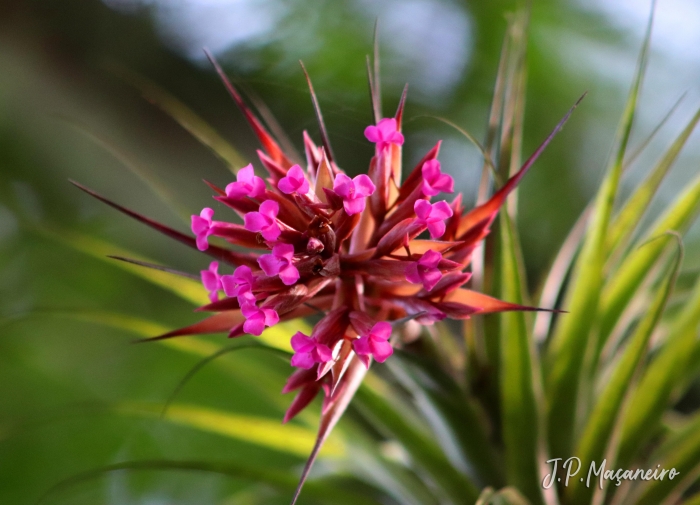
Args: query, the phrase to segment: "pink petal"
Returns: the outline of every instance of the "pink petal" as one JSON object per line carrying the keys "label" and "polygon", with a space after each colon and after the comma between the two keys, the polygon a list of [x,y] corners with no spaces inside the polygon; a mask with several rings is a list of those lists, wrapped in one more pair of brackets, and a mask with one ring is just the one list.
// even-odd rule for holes
{"label": "pink petal", "polygon": [[203,251],[205,251],[208,247],[207,234],[201,234],[196,237],[196,243],[198,250]]}
{"label": "pink petal", "polygon": [[277,185],[278,189],[283,193],[288,194],[292,194],[297,190],[297,186],[287,177],[283,177],[285,178],[280,179]]}
{"label": "pink petal", "polygon": [[358,356],[362,356],[371,354],[371,348],[370,350],[369,340],[370,340],[368,336],[364,336],[356,339],[352,341],[353,348],[355,352]]}
{"label": "pink petal", "polygon": [[313,368],[315,361],[312,357],[310,352],[301,352],[293,355],[291,359],[291,366],[307,369]]}
{"label": "pink petal", "polygon": [[354,185],[352,179],[344,174],[339,174],[335,176],[334,182],[333,189],[337,194],[343,198],[348,198],[346,197],[351,196],[354,191]]}
{"label": "pink petal", "polygon": [[442,259],[442,255],[438,252],[431,250],[426,251],[418,262],[418,264],[424,267],[436,268],[439,263]]}
{"label": "pink petal", "polygon": [[252,335],[257,336],[261,335],[264,329],[264,316],[257,314],[246,320],[243,326],[243,330],[247,333]]}
{"label": "pink petal", "polygon": [[398,145],[403,145],[404,141],[404,137],[402,133],[397,131],[392,134],[387,140],[390,144],[391,143]]}
{"label": "pink petal", "polygon": [[355,197],[364,197],[369,196],[373,194],[376,188],[370,178],[366,174],[362,174],[357,176],[353,179],[355,190]]}
{"label": "pink petal", "polygon": [[443,200],[432,205],[432,209],[430,213],[430,220],[443,220],[448,218],[452,216],[453,212],[450,206],[446,201]]}
{"label": "pink petal", "polygon": [[248,195],[249,197],[258,199],[262,197],[265,193],[266,188],[265,183],[261,177],[255,176],[252,183],[252,188]]}
{"label": "pink petal", "polygon": [[437,159],[432,159],[425,162],[422,167],[421,171],[423,178],[431,182],[435,181],[438,176],[441,174],[440,163]]}
{"label": "pink petal", "polygon": [[292,265],[288,265],[279,270],[279,276],[282,281],[285,285],[290,286],[294,284],[299,280],[300,276],[298,269]]}
{"label": "pink petal", "polygon": [[389,141],[391,135],[397,131],[397,123],[395,118],[386,118],[379,121],[377,125],[383,139]]}
{"label": "pink petal", "polygon": [[254,305],[256,301],[256,297],[248,287],[244,286],[239,286],[237,290],[236,296],[240,306],[242,307],[252,305]]}
{"label": "pink petal", "polygon": [[434,184],[434,187],[446,193],[452,193],[454,190],[454,181],[452,177],[448,174],[441,174],[440,176]]}
{"label": "pink petal", "polygon": [[293,350],[297,352],[309,352],[315,348],[316,344],[315,340],[301,332],[296,332],[291,339],[291,345]]}
{"label": "pink petal", "polygon": [[269,276],[273,276],[278,274],[283,263],[276,257],[272,254],[267,254],[259,257],[257,261],[259,265],[265,273],[265,274]]}
{"label": "pink petal", "polygon": [[424,195],[430,197],[430,196],[434,196],[440,193],[440,190],[433,187],[428,180],[423,180],[422,186],[421,190]]}
{"label": "pink petal", "polygon": [[374,340],[378,339],[383,340],[387,340],[390,338],[392,331],[392,326],[387,322],[377,322],[372,328],[370,332],[370,337]]}
{"label": "pink petal", "polygon": [[363,197],[353,199],[348,199],[343,201],[343,204],[345,211],[348,215],[352,215],[360,213],[364,211],[365,207],[365,198]]}
{"label": "pink petal", "polygon": [[220,283],[219,276],[215,273],[208,270],[203,270],[205,271],[201,271],[201,277],[203,285],[207,291],[211,292],[220,289]]}
{"label": "pink petal", "polygon": [[233,275],[233,279],[239,284],[247,284],[252,286],[254,280],[251,268],[245,265],[241,265],[235,269]]}
{"label": "pink petal", "polygon": [[277,258],[284,259],[291,263],[294,253],[294,247],[292,244],[282,243],[274,246],[272,250],[272,254]]}
{"label": "pink petal", "polygon": [[420,199],[415,202],[414,206],[414,210],[418,218],[422,221],[426,221],[430,215],[433,207],[427,200]]}
{"label": "pink petal", "polygon": [[254,169],[252,164],[248,164],[248,165],[240,169],[237,174],[237,181],[240,183],[248,184],[248,185],[252,184],[254,176]]}
{"label": "pink petal", "polygon": [[418,270],[418,266],[417,262],[411,262],[406,266],[405,275],[406,280],[411,283],[418,284],[422,283],[422,279],[419,274]]}
{"label": "pink petal", "polygon": [[264,319],[265,325],[269,326],[273,326],[279,322],[279,316],[274,309],[263,308],[262,311],[264,314]]}
{"label": "pink petal", "polygon": [[270,241],[275,241],[280,236],[281,232],[279,227],[276,222],[261,230],[261,234],[265,240]]}
{"label": "pink petal", "polygon": [[210,223],[212,218],[214,214],[214,210],[210,208],[205,208],[200,212],[200,216],[204,219]]}
{"label": "pink petal", "polygon": [[372,353],[377,362],[383,363],[387,358],[393,354],[393,349],[390,343],[386,341],[379,341],[371,340],[370,346],[372,349]]}
{"label": "pink petal", "polygon": [[276,217],[279,212],[279,204],[273,200],[266,200],[260,205],[259,212],[262,215],[272,219],[276,218]]}
{"label": "pink petal", "polygon": [[370,125],[364,130],[364,134],[368,141],[375,143],[379,142],[381,138],[379,129],[375,125]]}
{"label": "pink petal", "polygon": [[318,362],[323,363],[327,362],[332,360],[332,353],[331,349],[327,346],[323,344],[317,344],[315,350],[318,357]]}
{"label": "pink petal", "polygon": [[429,269],[422,273],[422,282],[424,287],[427,291],[431,291],[436,284],[437,284],[442,277],[443,274],[437,269]]}
{"label": "pink petal", "polygon": [[249,212],[244,215],[244,225],[245,229],[251,231],[255,232],[259,232],[270,224],[269,220],[259,212]]}
{"label": "pink petal", "polygon": [[429,222],[427,225],[431,238],[436,239],[442,236],[445,232],[446,226],[443,221],[435,221],[433,222]]}

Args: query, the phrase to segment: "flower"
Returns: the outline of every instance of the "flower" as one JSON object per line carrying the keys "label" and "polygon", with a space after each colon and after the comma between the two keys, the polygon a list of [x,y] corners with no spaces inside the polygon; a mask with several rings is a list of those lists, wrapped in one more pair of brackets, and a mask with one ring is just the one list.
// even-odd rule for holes
{"label": "flower", "polygon": [[209,247],[207,237],[213,233],[213,225],[212,218],[214,214],[214,210],[210,208],[205,208],[201,211],[199,216],[195,215],[191,215],[191,227],[192,231],[196,236],[196,246],[201,252],[206,250]]}
{"label": "flower", "polygon": [[364,174],[359,175],[352,179],[346,175],[341,173],[336,176],[334,181],[333,190],[336,194],[342,198],[344,210],[349,215],[361,213],[365,207],[365,199],[373,194],[376,188],[369,177]]}
{"label": "flower", "polygon": [[450,175],[441,173],[440,162],[436,159],[432,160],[429,160],[424,163],[421,170],[423,178],[422,191],[425,196],[434,196],[441,192],[450,193],[454,192],[454,180]]}
{"label": "flower", "polygon": [[232,297],[238,297],[243,296],[249,293],[252,294],[252,290],[254,281],[252,270],[247,265],[241,265],[235,269],[233,275],[225,275],[221,277],[221,282],[222,288],[227,296]]}
{"label": "flower", "polygon": [[375,360],[381,363],[385,361],[393,352],[393,348],[388,341],[392,332],[392,325],[386,322],[378,322],[373,326],[368,334],[360,337],[353,341],[353,349],[365,366],[369,369],[369,359],[372,355]]}
{"label": "flower", "polygon": [[364,135],[369,141],[375,143],[378,151],[381,152],[387,149],[392,144],[399,146],[403,145],[404,139],[402,133],[398,131],[396,118],[386,118],[379,121],[376,126],[372,125],[365,128]]}
{"label": "flower", "polygon": [[276,244],[272,250],[272,254],[261,255],[258,259],[258,263],[267,276],[278,275],[284,284],[289,286],[295,284],[300,276],[298,269],[292,263],[294,252],[294,246],[290,244]]}
{"label": "flower", "polygon": [[247,166],[240,169],[237,174],[237,181],[227,185],[225,189],[225,193],[227,197],[236,199],[247,196],[251,198],[259,198],[263,196],[265,192],[265,184],[262,178],[254,175],[254,170],[252,164],[248,164]]}
{"label": "flower", "polygon": [[312,368],[317,363],[322,363],[329,362],[332,358],[332,353],[330,349],[327,345],[321,344],[314,338],[308,336],[301,332],[297,332],[291,339],[291,345],[295,353],[291,360],[291,365],[297,367],[308,369]]}
{"label": "flower", "polygon": [[298,193],[299,194],[306,194],[309,190],[309,184],[300,166],[298,165],[293,165],[289,170],[286,176],[280,179],[277,186],[280,191],[286,194]]}
{"label": "flower", "polygon": [[279,316],[277,312],[270,308],[261,308],[252,303],[246,303],[241,306],[241,311],[246,320],[243,326],[243,331],[252,335],[258,336],[262,334],[265,326],[273,326],[279,322]]}
{"label": "flower", "polygon": [[272,200],[266,200],[261,204],[258,212],[249,212],[244,216],[245,229],[251,231],[260,232],[265,240],[274,241],[279,237],[281,231],[277,222],[276,217],[279,212],[279,204]]}
{"label": "flower", "polygon": [[422,284],[426,291],[431,291],[442,277],[442,272],[437,268],[442,258],[441,254],[432,250],[428,250],[418,261],[408,264],[406,268],[406,280],[415,284]]}
{"label": "flower", "polygon": [[416,200],[414,206],[414,210],[416,214],[416,218],[415,222],[427,227],[432,239],[441,238],[445,232],[446,227],[444,220],[452,216],[453,212],[447,201],[442,201],[432,204],[425,200]]}
{"label": "flower", "polygon": [[205,288],[209,293],[209,299],[213,302],[218,301],[219,297],[219,291],[223,289],[221,278],[218,273],[218,266],[219,264],[216,260],[210,263],[208,270],[201,270],[201,279]]}

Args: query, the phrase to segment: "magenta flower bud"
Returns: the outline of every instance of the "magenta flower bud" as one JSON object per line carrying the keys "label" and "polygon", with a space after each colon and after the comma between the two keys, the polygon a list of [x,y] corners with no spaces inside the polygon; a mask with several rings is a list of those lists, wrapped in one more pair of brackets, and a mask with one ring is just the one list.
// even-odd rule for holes
{"label": "magenta flower bud", "polygon": [[312,368],[315,363],[324,363],[332,360],[332,351],[327,345],[321,344],[314,338],[308,336],[301,332],[297,332],[291,339],[291,345],[295,353],[291,360],[291,365],[297,367],[307,369]]}
{"label": "magenta flower bud", "polygon": [[300,166],[298,165],[293,165],[288,171],[286,176],[280,179],[277,186],[280,191],[287,194],[297,193],[303,195],[307,194],[309,191],[309,184]]}
{"label": "magenta flower bud", "polygon": [[213,233],[213,227],[212,218],[214,214],[214,210],[210,208],[204,208],[201,212],[199,216],[195,215],[191,215],[191,230],[195,235],[197,248],[201,251],[208,249],[208,236]]}
{"label": "magenta flower bud", "polygon": [[388,148],[391,144],[402,145],[404,141],[404,138],[401,132],[397,131],[397,123],[395,118],[386,118],[379,121],[377,125],[371,125],[366,128],[364,132],[365,137],[371,142],[375,143],[380,152]]}
{"label": "magenta flower bud", "polygon": [[261,335],[265,327],[273,326],[279,322],[279,316],[275,310],[268,308],[262,308],[258,307],[253,303],[249,303],[241,306],[241,311],[246,320],[243,326],[245,332],[255,336]]}
{"label": "magenta flower bud", "polygon": [[415,284],[422,284],[426,291],[431,291],[442,277],[442,272],[436,267],[442,259],[442,254],[429,249],[417,262],[410,263],[406,268],[406,280]]}
{"label": "magenta flower bud", "polygon": [[348,215],[360,213],[364,210],[366,197],[372,195],[376,189],[370,178],[364,174],[359,175],[352,179],[344,174],[339,174],[335,176],[333,191],[342,198],[345,211]]}
{"label": "magenta flower bud", "polygon": [[237,267],[232,275],[225,275],[221,277],[221,282],[222,288],[227,296],[232,297],[238,297],[240,305],[244,305],[241,301],[241,296],[246,302],[251,299],[246,295],[251,294],[253,302],[256,299],[252,295],[252,290],[254,279],[251,268],[242,264],[241,266]]}
{"label": "magenta flower bud", "polygon": [[298,269],[292,263],[294,252],[294,247],[290,244],[281,243],[274,246],[271,254],[263,255],[258,258],[258,263],[267,276],[279,275],[280,278],[285,285],[294,285],[300,276]]}
{"label": "magenta flower bud", "polygon": [[444,234],[446,227],[444,220],[452,216],[453,212],[451,208],[447,202],[443,200],[433,204],[425,200],[420,199],[415,202],[414,209],[417,217],[415,222],[426,226],[430,233],[431,238],[435,239],[440,237]]}
{"label": "magenta flower bud", "polygon": [[272,241],[276,240],[279,236],[281,231],[277,222],[276,218],[279,211],[279,204],[272,200],[266,200],[261,204],[258,212],[248,212],[244,217],[244,225],[245,229],[255,232],[260,232],[265,240]]}
{"label": "magenta flower bud", "polygon": [[265,184],[262,178],[254,175],[254,170],[252,164],[250,164],[240,169],[237,174],[237,181],[231,183],[226,186],[225,190],[227,198],[241,198],[245,196],[252,198],[259,198],[265,194]]}
{"label": "magenta flower bud", "polygon": [[209,293],[209,298],[211,302],[216,302],[219,298],[218,292],[223,289],[221,279],[218,273],[218,266],[219,264],[216,260],[210,263],[208,270],[201,270],[201,277],[203,285]]}
{"label": "magenta flower bud", "polygon": [[323,252],[325,247],[322,241],[314,237],[313,237],[308,240],[306,248],[307,252],[311,254],[317,254]]}
{"label": "magenta flower bud", "polygon": [[381,363],[385,361],[393,352],[391,345],[388,341],[391,335],[392,327],[388,322],[377,322],[371,329],[368,335],[359,337],[353,341],[353,349],[359,358],[368,369],[369,367],[369,357],[373,356],[375,360]]}
{"label": "magenta flower bud", "polygon": [[437,159],[433,159],[425,162],[422,167],[422,177],[423,175],[422,191],[425,196],[434,196],[441,192],[450,193],[454,192],[454,180],[450,175],[441,173],[440,163]]}

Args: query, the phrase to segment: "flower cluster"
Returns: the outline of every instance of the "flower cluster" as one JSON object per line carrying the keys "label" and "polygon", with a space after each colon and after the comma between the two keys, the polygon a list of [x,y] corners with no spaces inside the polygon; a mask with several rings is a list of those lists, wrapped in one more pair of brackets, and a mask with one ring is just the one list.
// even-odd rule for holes
{"label": "flower cluster", "polygon": [[[323,146],[317,146],[304,131],[305,162],[303,167],[285,153],[227,81],[228,88],[261,142],[259,159],[269,176],[264,180],[256,175],[252,163],[238,170],[235,180],[222,189],[208,182],[215,193],[214,199],[239,222],[214,220],[215,211],[208,207],[190,219],[193,238],[127,209],[83,187],[85,191],[159,231],[215,258],[200,277],[211,302],[199,309],[216,313],[197,323],[153,338],[159,339],[185,335],[226,332],[231,336],[258,335],[276,323],[323,313],[310,335],[299,332],[290,337],[294,354],[290,364],[299,369],[291,375],[282,392],[299,391],[284,417],[289,420],[324,391],[323,413],[343,412],[372,360],[384,363],[400,340],[400,331],[395,326],[412,318],[424,326],[446,318],[465,319],[474,314],[531,308],[504,302],[466,288],[472,252],[485,237],[501,206],[551,137],[529,161],[486,202],[465,213],[460,195],[433,201],[440,194],[451,195],[455,181],[443,172],[438,158],[440,141],[427,153],[406,177],[402,177],[401,155],[404,138],[401,129],[404,99],[394,117],[379,119],[365,130],[365,137],[376,146],[367,173],[351,177],[344,173],[333,158],[323,126]],[[232,248],[209,242],[212,238],[221,239],[236,247]],[[221,263],[229,266],[231,273],[220,274]]]}
{"label": "flower cluster", "polygon": [[[466,272],[474,246],[485,237],[500,205],[522,174],[518,175],[488,202],[462,216],[461,194],[451,200],[430,201],[436,196],[454,192],[453,177],[443,172],[438,157],[440,142],[427,154],[401,184],[400,158],[404,138],[401,129],[402,105],[395,117],[382,119],[365,129],[365,137],[376,146],[368,173],[350,177],[330,158],[327,146],[318,147],[304,134],[306,163],[304,169],[267,141],[267,152],[259,152],[261,162],[268,172],[267,182],[255,175],[252,164],[240,169],[235,180],[223,190],[210,184],[216,193],[214,198],[238,215],[242,224],[214,220],[211,207],[192,217],[191,227],[198,250],[209,251],[209,237],[217,237],[255,252],[235,255],[233,274],[219,276],[217,260],[202,272],[202,281],[213,302],[202,309],[219,313],[211,319],[165,335],[169,336],[227,330],[232,338],[245,334],[260,335],[266,327],[321,311],[325,314],[308,336],[300,331],[291,336],[292,366],[299,368],[291,377],[284,391],[301,390],[284,419],[291,418],[322,390],[326,393],[325,409],[331,406],[349,366],[358,362],[368,368],[372,359],[383,363],[392,353],[392,322],[412,318],[425,325],[447,318],[464,319],[475,313],[524,309],[463,288],[471,276]],[[220,290],[227,296],[219,301]]]}

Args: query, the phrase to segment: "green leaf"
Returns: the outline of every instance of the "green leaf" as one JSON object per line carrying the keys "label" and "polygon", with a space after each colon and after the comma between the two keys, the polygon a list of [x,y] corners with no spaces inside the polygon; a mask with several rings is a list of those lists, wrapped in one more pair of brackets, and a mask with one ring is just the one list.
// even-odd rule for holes
{"label": "green leaf", "polygon": [[[685,193],[672,203],[667,210],[656,222],[633,250],[625,257],[617,271],[611,274],[602,291],[600,314],[600,333],[601,337],[597,344],[599,351],[604,346],[607,338],[630,301],[635,295],[654,265],[667,249],[668,242],[654,239],[669,231],[675,231],[682,233],[690,227],[700,211],[700,176],[692,184]],[[643,248],[639,244],[644,244]]]}
{"label": "green leaf", "polygon": [[[242,464],[237,464],[233,462],[220,463],[216,462],[200,461],[147,460],[143,461],[130,461],[118,463],[97,468],[72,476],[56,484],[50,489],[37,501],[37,505],[44,503],[51,497],[60,492],[64,492],[74,486],[83,482],[101,477],[111,472],[129,470],[156,471],[192,471],[222,475],[238,479],[246,480],[263,483],[270,486],[279,491],[289,493],[293,490],[296,482],[295,477],[287,472],[263,467],[257,467],[249,462]],[[369,495],[328,483],[318,482],[309,482],[307,489],[307,495],[315,503],[326,505],[356,505],[360,503],[371,505],[381,505],[385,502]]]}
{"label": "green leaf", "polygon": [[128,257],[143,261],[150,261],[149,259],[103,240],[76,232],[67,230],[56,231],[45,228],[37,228],[36,231],[45,237],[59,242],[64,245],[133,274],[153,284],[157,285],[198,306],[209,303],[206,291],[200,282],[166,272],[144,267],[130,263],[109,258],[110,255]]}
{"label": "green leaf", "polygon": [[[525,494],[533,504],[544,503],[539,467],[545,453],[542,441],[543,432],[542,417],[539,407],[543,396],[541,378],[537,375],[540,370],[533,341],[529,336],[525,312],[515,312],[501,313],[500,374],[502,431],[505,448],[505,459],[508,482]],[[505,211],[500,214],[501,246],[501,294],[504,299],[517,304],[523,304],[523,290],[521,269],[517,252],[515,232],[512,222]]]}
{"label": "green leaf", "polygon": [[389,402],[386,395],[381,394],[377,389],[380,385],[378,380],[372,380],[368,377],[358,391],[356,395],[356,404],[360,410],[368,416],[370,421],[389,436],[396,439],[409,454],[413,465],[426,472],[445,494],[445,498],[451,503],[458,504],[472,502],[478,498],[478,490],[471,481],[451,464],[439,447],[425,432],[409,422],[405,415]]}
{"label": "green leaf", "polygon": [[414,355],[397,351],[397,359],[387,363],[396,379],[412,395],[412,402],[430,425],[445,454],[459,453],[455,457],[463,464],[468,465],[472,477],[475,482],[499,486],[505,483],[499,456],[496,452],[484,425],[483,413],[473,399],[446,373],[436,363]]}
{"label": "green leaf", "polygon": [[[136,403],[125,403],[116,407],[115,411],[120,414],[165,420],[169,422],[247,442],[257,445],[303,457],[307,456],[313,447],[316,437],[315,431],[290,424],[282,424],[280,419],[271,419],[235,414],[194,405],[172,404],[162,418],[162,405]],[[331,437],[324,446],[321,453],[327,456],[342,456],[345,452],[345,444],[337,437]]]}
{"label": "green leaf", "polygon": [[684,129],[678,136],[642,184],[641,183],[628,199],[611,224],[608,236],[607,248],[610,253],[614,253],[616,249],[623,249],[634,230],[641,220],[659,186],[674,163],[691,134],[700,120],[700,108]]}
{"label": "green leaf", "polygon": [[633,503],[640,505],[657,505],[663,503],[677,503],[677,499],[682,491],[693,483],[700,470],[700,416],[695,416],[692,422],[676,436],[682,439],[682,443],[676,444],[677,448],[661,459],[648,467],[654,470],[659,463],[661,469],[669,470],[673,469],[681,473],[672,480],[667,477],[662,480],[646,481],[636,494],[636,499]]}
{"label": "green leaf", "polygon": [[492,488],[487,488],[483,490],[475,505],[530,505],[530,502],[515,488],[508,487],[497,491]]}
{"label": "green leaf", "polygon": [[220,159],[226,163],[229,169],[235,173],[241,167],[247,164],[244,159],[233,146],[217,133],[210,125],[178,99],[159,86],[147,79],[123,67],[112,65],[111,69],[115,74],[141,92],[146,99],[161,109],[200,142],[211,149]]}
{"label": "green leaf", "polygon": [[570,313],[560,317],[548,351],[546,377],[549,440],[552,454],[570,455],[577,427],[577,411],[579,406],[581,378],[590,376],[584,373],[586,354],[591,355],[597,348],[596,340],[591,330],[598,307],[604,267],[608,229],[637,105],[637,101],[647,61],[651,32],[651,17],[639,57],[636,73],[618,129],[615,151],[595,201],[585,240],[574,270],[564,306]]}
{"label": "green leaf", "polygon": [[[614,437],[614,433],[620,429],[624,418],[625,406],[629,404],[629,394],[634,378],[640,371],[648,349],[650,339],[660,320],[674,286],[681,263],[682,254],[679,248],[679,253],[664,275],[663,279],[646,311],[645,315],[627,341],[619,359],[596,398],[595,406],[588,420],[577,448],[574,453],[580,459],[582,468],[589,468],[591,463],[599,462],[606,458],[612,468],[617,450],[618,437]],[[583,505],[590,503],[594,490],[578,480],[574,479],[566,489],[570,499],[567,503]],[[668,240],[679,239],[675,236],[670,236]]]}
{"label": "green leaf", "polygon": [[670,402],[675,387],[686,377],[693,362],[693,350],[697,345],[697,327],[700,322],[700,282],[694,288],[692,294],[680,313],[672,322],[665,341],[656,355],[647,368],[632,397],[621,435],[619,458],[620,464],[629,465],[637,452],[655,432]]}

